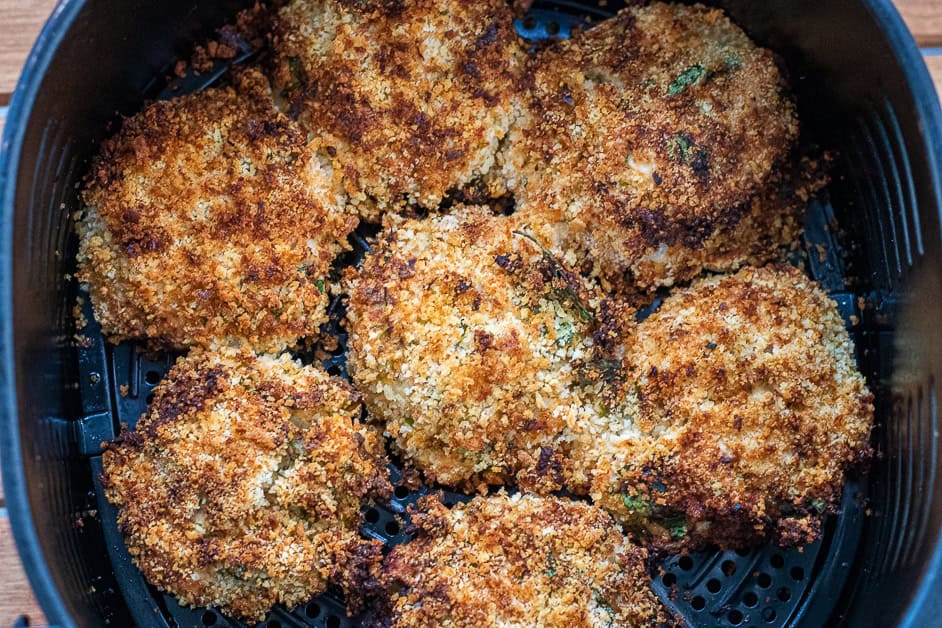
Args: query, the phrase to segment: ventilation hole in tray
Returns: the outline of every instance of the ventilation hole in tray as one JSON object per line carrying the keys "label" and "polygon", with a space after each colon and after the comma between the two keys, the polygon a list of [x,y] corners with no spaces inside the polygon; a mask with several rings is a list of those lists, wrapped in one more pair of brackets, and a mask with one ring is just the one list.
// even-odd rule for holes
{"label": "ventilation hole in tray", "polygon": [[805,575],[803,567],[796,566],[791,568],[790,573],[792,579],[796,581],[802,581]]}
{"label": "ventilation hole in tray", "polygon": [[403,499],[409,496],[410,492],[409,489],[403,486],[397,486],[394,490],[394,496],[399,499]]}
{"label": "ventilation hole in tray", "polygon": [[778,554],[774,554],[770,559],[770,565],[774,568],[779,569],[784,566],[784,558]]}
{"label": "ventilation hole in tray", "polygon": [[786,587],[781,587],[777,592],[777,597],[780,601],[785,602],[789,601],[791,598],[791,591]]}
{"label": "ventilation hole in tray", "polygon": [[204,626],[214,626],[217,622],[217,616],[215,612],[211,611],[205,611],[201,617],[201,621]]}
{"label": "ventilation hole in tray", "polygon": [[662,576],[662,583],[667,587],[671,587],[676,584],[677,580],[676,576],[672,573],[668,572]]}
{"label": "ventilation hole in tray", "polygon": [[319,616],[321,612],[320,606],[316,603],[313,602],[308,604],[305,608],[305,615],[309,618],[315,618]]}
{"label": "ventilation hole in tray", "polygon": [[707,590],[711,593],[717,593],[721,590],[721,585],[720,581],[714,578],[709,580],[706,585]]}
{"label": "ventilation hole in tray", "polygon": [[341,622],[338,616],[334,615],[331,615],[327,617],[325,624],[327,628],[338,628],[341,626]]}
{"label": "ventilation hole in tray", "polygon": [[374,508],[371,508],[366,511],[365,518],[368,523],[373,524],[377,523],[380,517],[380,514],[378,510]]}
{"label": "ventilation hole in tray", "polygon": [[523,22],[523,27],[527,30],[532,30],[536,27],[537,23],[536,19],[533,17],[527,17]]}
{"label": "ventilation hole in tray", "polygon": [[771,586],[772,580],[771,576],[766,573],[760,573],[757,579],[757,583],[759,587],[764,588],[768,588]]}
{"label": "ventilation hole in tray", "polygon": [[736,554],[742,557],[744,557],[748,556],[751,552],[751,550],[743,548],[741,548],[736,550]]}
{"label": "ventilation hole in tray", "polygon": [[771,623],[775,621],[777,614],[774,608],[768,607],[762,610],[762,617],[766,622]]}
{"label": "ventilation hole in tray", "polygon": [[282,628],[280,621],[276,620],[271,620],[266,623],[266,628]]}
{"label": "ventilation hole in tray", "polygon": [[747,607],[751,608],[756,606],[758,602],[758,597],[756,593],[749,591],[744,594],[742,598],[742,603]]}
{"label": "ventilation hole in tray", "polygon": [[397,535],[400,530],[400,525],[395,521],[390,521],[385,524],[385,531],[388,535],[393,536]]}
{"label": "ventilation hole in tray", "polygon": [[688,556],[684,556],[679,559],[678,564],[679,568],[685,571],[689,571],[693,566],[693,560]]}
{"label": "ventilation hole in tray", "polygon": [[725,576],[731,577],[735,574],[737,570],[736,563],[731,560],[726,560],[721,564],[721,569]]}
{"label": "ventilation hole in tray", "polygon": [[558,35],[560,31],[560,25],[555,22],[549,22],[546,27],[547,33],[552,36]]}
{"label": "ventilation hole in tray", "polygon": [[691,607],[696,611],[700,611],[704,609],[706,604],[705,603],[705,599],[701,596],[695,596],[691,601]]}
{"label": "ventilation hole in tray", "polygon": [[741,611],[734,609],[728,613],[727,618],[730,624],[735,626],[741,624],[743,620],[743,615]]}
{"label": "ventilation hole in tray", "polygon": [[145,375],[145,380],[147,384],[152,385],[156,385],[160,381],[162,374],[158,371],[152,370],[148,370]]}

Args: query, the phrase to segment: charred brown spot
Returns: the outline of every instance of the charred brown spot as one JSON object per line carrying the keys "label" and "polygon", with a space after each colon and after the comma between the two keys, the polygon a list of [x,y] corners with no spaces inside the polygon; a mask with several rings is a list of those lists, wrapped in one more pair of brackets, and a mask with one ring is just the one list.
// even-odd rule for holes
{"label": "charred brown spot", "polygon": [[562,482],[563,468],[559,458],[551,447],[545,446],[540,448],[540,453],[536,469],[537,473],[542,477],[549,476],[556,482]]}
{"label": "charred brown spot", "polygon": [[493,334],[479,329],[474,331],[475,342],[480,352],[485,352],[493,346],[494,342]]}
{"label": "charred brown spot", "polygon": [[158,393],[155,407],[148,416],[145,431],[149,437],[155,437],[158,429],[163,425],[174,422],[187,415],[202,411],[208,402],[223,389],[226,372],[221,366],[217,366],[204,372],[196,373],[185,373],[176,379],[172,388],[163,389]]}

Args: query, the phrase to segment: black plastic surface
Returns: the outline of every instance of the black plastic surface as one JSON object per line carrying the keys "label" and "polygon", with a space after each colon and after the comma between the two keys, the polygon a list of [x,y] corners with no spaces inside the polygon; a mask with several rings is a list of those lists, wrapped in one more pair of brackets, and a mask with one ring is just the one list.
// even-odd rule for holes
{"label": "black plastic surface", "polygon": [[[938,102],[915,46],[889,2],[873,0],[732,0],[722,3],[751,35],[783,55],[798,97],[805,140],[839,149],[830,204],[815,206],[809,216],[807,269],[830,291],[853,328],[861,366],[877,396],[879,422],[873,439],[880,453],[868,482],[848,485],[842,515],[830,521],[823,540],[799,553],[762,548],[748,554],[716,553],[673,558],[663,564],[654,586],[697,625],[937,624],[941,605],[942,489],[937,481],[939,436],[936,379],[942,368],[938,311],[942,301],[942,264],[938,149],[942,146]],[[110,507],[93,488],[99,464],[97,444],[115,431],[116,420],[136,421],[157,373],[166,371],[168,356],[147,356],[128,345],[106,350],[93,328],[74,330],[71,314],[74,294],[65,288],[75,247],[68,218],[76,203],[74,184],[115,112],[133,113],[145,98],[159,96],[172,61],[187,54],[190,44],[232,15],[235,3],[114,3],[74,0],[63,3],[30,59],[11,108],[0,165],[2,244],[0,251],[0,393],[5,493],[19,546],[33,584],[51,622],[126,625],[133,618],[147,625],[228,625],[218,613],[179,608],[171,597],[150,590],[127,560]],[[538,3],[533,22],[517,22],[523,36],[563,36],[581,13],[577,2]],[[352,625],[329,596],[292,612],[275,610],[267,625]],[[402,540],[402,507],[417,495],[400,493],[386,508],[369,513],[365,532],[391,542]]]}

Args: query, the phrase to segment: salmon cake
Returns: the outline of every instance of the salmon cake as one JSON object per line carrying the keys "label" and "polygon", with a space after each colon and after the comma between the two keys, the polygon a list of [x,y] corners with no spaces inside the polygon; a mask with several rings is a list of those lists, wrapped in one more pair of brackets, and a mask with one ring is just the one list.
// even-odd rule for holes
{"label": "salmon cake", "polygon": [[658,626],[672,621],[669,613],[653,593],[646,568],[647,552],[628,541],[608,514],[590,504],[549,497],[498,494],[487,498],[480,497],[449,510],[432,496],[423,498],[412,518],[417,537],[407,543],[394,547],[385,559],[380,577],[389,594],[390,625],[398,627],[421,626],[560,626],[585,627],[626,626]]}
{"label": "salmon cake", "polygon": [[361,407],[359,396],[348,384],[313,366],[305,366],[287,356],[256,355],[245,350],[196,351],[179,359],[156,390],[154,400],[135,428],[103,446],[103,482],[108,500],[118,508],[118,524],[133,560],[150,584],[175,595],[183,606],[219,606],[224,613],[240,620],[259,621],[276,602],[292,607],[324,591],[329,582],[343,587],[355,611],[361,583],[374,576],[381,556],[381,543],[360,539],[361,507],[373,499],[386,498],[390,491],[382,436],[375,428],[358,423]]}
{"label": "salmon cake", "polygon": [[582,451],[591,468],[593,499],[630,527],[643,533],[664,547],[712,543],[724,548],[738,548],[767,537],[784,546],[808,544],[819,536],[823,515],[837,511],[846,474],[870,458],[870,433],[873,422],[873,397],[856,367],[853,345],[835,303],[811,280],[791,266],[777,265],[744,269],[733,275],[707,277],[669,296],[655,313],[638,325],[625,355],[623,377],[637,415],[631,426],[617,425]]}
{"label": "salmon cake", "polygon": [[478,206],[458,206],[451,213],[424,220],[405,220],[388,214],[385,228],[359,269],[347,275],[349,371],[372,417],[385,423],[386,430],[403,459],[422,470],[429,481],[470,491],[492,484],[518,484],[532,490],[556,490],[564,483],[567,471],[567,428],[595,412],[597,384],[585,375],[595,361],[597,338],[605,335],[600,321],[616,318],[593,285],[559,263],[528,233],[513,230],[509,219]]}
{"label": "salmon cake", "polygon": [[532,80],[520,121],[512,130],[501,158],[503,182],[514,194],[519,220],[566,261],[602,278],[606,288],[645,291],[689,280],[704,270],[726,271],[747,263],[764,262],[800,235],[802,214],[810,194],[821,185],[815,162],[796,162],[793,155],[799,129],[796,111],[771,52],[758,47],[719,10],[655,2],[625,9],[614,17],[539,52],[531,64]]}
{"label": "salmon cake", "polygon": [[292,121],[275,110],[268,82],[258,71],[248,70],[235,77],[235,85],[148,104],[143,111],[125,120],[118,134],[103,143],[86,182],[83,209],[76,218],[79,236],[78,277],[89,291],[96,319],[112,342],[146,337],[169,347],[208,346],[214,343],[245,342],[260,350],[275,351],[294,344],[300,337],[315,335],[327,316],[326,276],[335,257],[348,247],[347,236],[357,226],[357,216],[346,211],[345,198],[328,157]]}
{"label": "salmon cake", "polygon": [[274,81],[283,94],[286,110],[316,135],[323,135],[342,172],[347,194],[364,216],[377,221],[380,211],[412,204],[435,209],[446,195],[477,181],[492,169],[500,142],[508,132],[517,111],[517,89],[525,57],[513,27],[513,11],[505,0],[462,1],[458,0],[293,0],[279,11],[272,42],[276,53]]}

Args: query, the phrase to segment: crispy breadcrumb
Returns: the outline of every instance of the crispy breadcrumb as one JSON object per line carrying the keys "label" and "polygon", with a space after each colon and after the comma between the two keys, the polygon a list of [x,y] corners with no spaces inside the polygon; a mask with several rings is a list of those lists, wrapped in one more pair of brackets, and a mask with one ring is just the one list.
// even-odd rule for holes
{"label": "crispy breadcrumb", "polygon": [[347,277],[350,372],[372,416],[385,422],[386,430],[405,459],[419,466],[430,481],[471,490],[495,483],[519,483],[532,490],[556,490],[566,477],[565,429],[595,411],[597,383],[582,381],[595,352],[593,333],[610,316],[594,286],[563,267],[528,234],[511,230],[511,221],[482,207],[459,206],[449,214],[425,220],[404,220],[388,215],[385,229],[359,269]]}
{"label": "crispy breadcrumb", "polygon": [[369,2],[346,0],[294,0],[280,11],[273,38],[276,53],[275,84],[283,91],[288,110],[316,135],[324,135],[344,175],[344,183],[351,200],[366,217],[375,220],[381,210],[415,204],[435,209],[450,190],[461,188],[488,173],[494,163],[496,153],[515,116],[517,87],[525,59],[514,30],[512,8],[503,0],[380,0]]}
{"label": "crispy breadcrumb", "polygon": [[77,225],[80,241],[78,276],[90,292],[97,321],[111,341],[147,337],[174,347],[211,344],[216,341],[243,340],[260,349],[278,350],[316,332],[326,317],[327,296],[322,284],[332,261],[347,246],[346,237],[357,225],[357,217],[345,210],[344,196],[329,166],[289,119],[274,110],[267,80],[251,69],[237,77],[235,88],[214,89],[150,104],[140,113],[126,120],[117,135],[104,143],[88,178],[84,195],[85,207]]}
{"label": "crispy breadcrumb", "polygon": [[329,581],[345,588],[355,610],[360,581],[377,568],[382,544],[360,540],[361,506],[367,499],[386,497],[390,491],[382,438],[377,430],[359,423],[360,397],[348,384],[315,367],[304,366],[287,356],[258,356],[246,351],[194,352],[178,360],[156,391],[154,401],[135,428],[106,445],[103,456],[105,495],[119,508],[118,523],[136,565],[152,585],[175,594],[187,606],[219,606],[227,614],[246,620],[261,620],[273,604],[296,605],[323,591]]}
{"label": "crispy breadcrumb", "polygon": [[643,548],[627,541],[609,514],[589,504],[557,498],[500,494],[487,498],[478,498],[449,510],[432,496],[420,500],[420,509],[412,515],[417,537],[408,543],[394,547],[384,561],[381,577],[388,592],[392,627],[565,626],[569,627],[656,626],[671,622],[671,617],[652,591],[645,565],[648,556]]}
{"label": "crispy breadcrumb", "polygon": [[607,288],[647,290],[688,280],[704,270],[730,270],[748,262],[763,262],[800,234],[800,219],[809,194],[821,185],[815,161],[793,164],[790,159],[798,134],[797,115],[771,53],[754,45],[719,9],[657,3],[625,9],[615,17],[540,52],[533,63],[533,82],[521,120],[510,134],[502,160],[503,183],[515,193],[519,219],[573,266],[588,260]]}
{"label": "crispy breadcrumb", "polygon": [[745,268],[736,274],[702,279],[666,299],[658,311],[638,325],[625,357],[627,396],[637,408],[632,434],[616,425],[583,451],[594,477],[593,499],[631,527],[645,530],[656,544],[667,545],[712,543],[724,548],[741,547],[766,536],[783,545],[808,544],[818,537],[823,513],[836,512],[846,472],[870,457],[869,435],[873,420],[873,398],[856,367],[852,342],[833,301],[811,280],[792,267]]}

